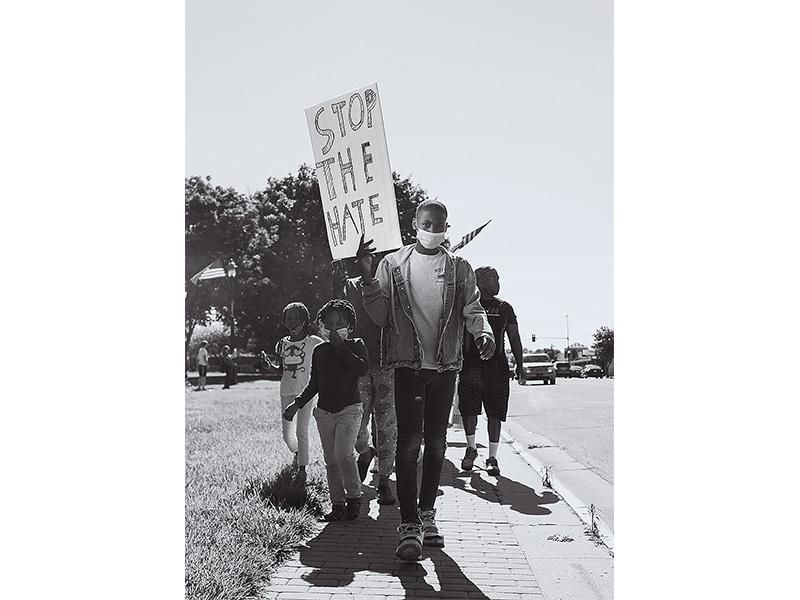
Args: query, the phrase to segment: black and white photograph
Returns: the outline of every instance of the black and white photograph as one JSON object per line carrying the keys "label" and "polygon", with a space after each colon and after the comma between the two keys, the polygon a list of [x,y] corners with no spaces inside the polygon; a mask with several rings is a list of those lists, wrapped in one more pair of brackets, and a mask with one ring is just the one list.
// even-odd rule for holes
{"label": "black and white photograph", "polygon": [[186,466],[186,598],[322,598],[609,599],[613,597],[614,515],[614,383],[612,135],[612,1],[379,3],[196,2],[187,2],[185,230]]}
{"label": "black and white photograph", "polygon": [[800,254],[800,85],[800,5],[788,1],[648,0],[211,0],[114,2],[45,0],[4,4],[0,21],[3,87],[0,97],[3,280],[0,358],[2,385],[2,598],[245,600],[687,600],[795,598],[800,522],[795,516],[798,404],[793,375],[800,321],[797,258]]}

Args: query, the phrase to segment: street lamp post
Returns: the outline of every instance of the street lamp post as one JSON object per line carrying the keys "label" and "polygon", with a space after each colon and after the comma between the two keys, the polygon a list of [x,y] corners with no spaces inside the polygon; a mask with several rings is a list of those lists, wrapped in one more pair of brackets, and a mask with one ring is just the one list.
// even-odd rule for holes
{"label": "street lamp post", "polygon": [[226,279],[230,292],[230,317],[231,321],[230,340],[231,352],[235,347],[235,288],[236,264],[232,261],[225,266]]}
{"label": "street lamp post", "polygon": [[237,354],[235,343],[235,287],[236,265],[232,260],[225,267],[226,280],[230,291],[230,314],[231,324],[230,335],[231,357],[233,364],[232,384],[237,383],[238,377],[238,371],[236,362]]}

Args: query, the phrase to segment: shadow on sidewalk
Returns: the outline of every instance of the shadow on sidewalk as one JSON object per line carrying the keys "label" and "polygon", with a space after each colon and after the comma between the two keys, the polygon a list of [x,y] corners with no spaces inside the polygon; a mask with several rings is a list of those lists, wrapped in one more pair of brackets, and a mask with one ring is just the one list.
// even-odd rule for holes
{"label": "shadow on sidewalk", "polygon": [[[525,485],[502,476],[495,477],[497,484],[492,484],[481,477],[480,471],[460,471],[450,459],[445,459],[442,470],[441,485],[450,485],[455,488],[477,496],[485,501],[498,503],[522,514],[531,515],[546,515],[551,513],[550,509],[543,505],[553,504],[559,501],[558,496],[552,492],[546,490],[540,495],[533,489]],[[465,476],[469,478],[469,488],[464,481]]]}
{"label": "shadow on sidewalk", "polygon": [[[361,514],[357,520],[332,523],[328,525],[300,551],[299,560],[305,566],[314,567],[313,571],[302,576],[303,580],[312,586],[327,587],[344,587],[354,583],[353,588],[375,587],[364,590],[363,594],[378,594],[387,581],[377,578],[374,584],[362,578],[355,582],[356,573],[377,573],[397,578],[405,591],[405,598],[414,598],[420,595],[430,597],[433,592],[439,597],[448,598],[448,591],[458,592],[449,597],[462,597],[466,591],[471,599],[490,600],[476,585],[469,580],[454,560],[440,548],[424,547],[423,555],[426,560],[421,563],[408,563],[395,558],[394,553],[397,537],[396,528],[400,520],[397,506],[380,506],[377,519],[369,515],[369,501],[375,498],[375,491],[365,489]],[[428,582],[434,574],[439,583],[440,591]]]}

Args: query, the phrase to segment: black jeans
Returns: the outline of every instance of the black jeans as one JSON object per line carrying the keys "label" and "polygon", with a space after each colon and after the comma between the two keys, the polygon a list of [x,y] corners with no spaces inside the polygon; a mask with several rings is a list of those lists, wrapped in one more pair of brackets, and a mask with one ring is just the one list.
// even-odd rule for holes
{"label": "black jeans", "polygon": [[[396,458],[397,492],[402,522],[419,522],[418,511],[433,509],[438,489],[445,451],[448,421],[455,391],[456,371],[438,373],[433,370],[416,370],[409,368],[397,368],[395,372],[395,409],[397,420],[397,451]],[[417,459],[423,435],[425,444],[419,502],[417,506]]]}

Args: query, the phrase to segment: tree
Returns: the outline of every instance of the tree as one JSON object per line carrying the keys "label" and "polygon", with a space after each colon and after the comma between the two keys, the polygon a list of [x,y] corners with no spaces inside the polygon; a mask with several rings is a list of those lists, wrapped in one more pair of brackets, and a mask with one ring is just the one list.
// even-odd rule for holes
{"label": "tree", "polygon": [[[238,201],[247,204],[236,222],[241,229],[235,233],[235,241],[217,252],[233,258],[237,265],[235,297],[236,336],[239,341],[253,338],[259,348],[269,351],[285,332],[282,323],[282,309],[289,301],[305,302],[313,318],[319,307],[331,297],[332,280],[331,257],[321,206],[319,187],[314,171],[306,165],[301,165],[297,173],[280,178],[269,178],[264,188],[247,197],[240,195]],[[411,220],[417,205],[429,196],[418,184],[393,173],[403,244],[411,243],[415,236],[411,226]],[[198,302],[202,307],[213,305],[227,319],[228,309],[225,299],[226,290],[209,287],[207,298],[198,293],[203,302]],[[209,247],[222,248],[220,236],[216,235]],[[219,280],[202,281],[201,287]],[[222,201],[233,198],[223,194]],[[216,205],[211,201],[208,205],[216,210]]]}
{"label": "tree", "polygon": [[237,266],[245,262],[253,247],[259,239],[255,207],[251,198],[233,189],[212,185],[210,175],[204,178],[195,176],[185,179],[185,341],[187,350],[195,325],[208,323],[212,308],[216,308],[230,324],[229,301],[235,289],[234,282],[223,279],[208,280],[196,285],[190,282],[190,277],[217,259],[236,262]]}
{"label": "tree", "polygon": [[551,361],[556,361],[561,352],[555,349],[549,348],[540,349],[535,350],[536,353],[543,353],[547,354]]}
{"label": "tree", "polygon": [[614,330],[606,326],[602,326],[593,335],[594,342],[592,347],[595,353],[596,359],[605,372],[608,373],[608,368],[614,357]]}

